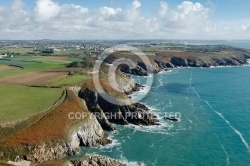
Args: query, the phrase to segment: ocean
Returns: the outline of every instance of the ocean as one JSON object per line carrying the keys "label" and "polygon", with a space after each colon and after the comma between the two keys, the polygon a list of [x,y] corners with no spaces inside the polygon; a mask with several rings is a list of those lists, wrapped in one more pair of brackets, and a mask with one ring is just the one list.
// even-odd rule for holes
{"label": "ocean", "polygon": [[[147,105],[154,114],[158,115],[161,122],[160,126],[141,127],[132,125],[124,126],[117,125],[117,131],[108,133],[113,140],[113,144],[100,148],[83,148],[80,157],[88,153],[95,153],[108,156],[119,160],[131,165],[166,166],[167,165],[190,166],[202,165],[203,166],[223,165],[240,166],[245,166],[250,165],[250,102],[250,66],[241,66],[239,67],[194,68],[183,68],[171,69],[171,71],[156,74],[154,83],[148,95],[141,102]],[[168,121],[163,118],[166,113],[177,113],[181,115],[181,120],[178,122],[172,122]],[[136,78],[142,82],[146,78]]]}

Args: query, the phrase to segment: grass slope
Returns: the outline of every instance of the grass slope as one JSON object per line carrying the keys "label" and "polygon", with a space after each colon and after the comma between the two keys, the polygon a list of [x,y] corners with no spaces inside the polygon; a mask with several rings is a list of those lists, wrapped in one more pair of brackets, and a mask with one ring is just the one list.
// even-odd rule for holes
{"label": "grass slope", "polygon": [[18,132],[14,135],[5,141],[0,143],[0,148],[6,146],[14,146],[30,144],[38,144],[43,142],[55,140],[60,139],[58,140],[67,139],[68,137],[68,133],[72,127],[73,126],[78,123],[83,121],[82,120],[84,119],[78,119],[80,120],[75,119],[73,120],[69,119],[68,114],[71,112],[75,113],[78,112],[82,113],[84,112],[88,113],[88,111],[83,105],[76,95],[71,91],[67,91],[67,94],[65,99],[62,104],[57,107],[53,110],[51,111],[36,123],[28,128],[28,129]]}
{"label": "grass slope", "polygon": [[18,120],[29,117],[36,114],[37,113],[45,110],[51,106],[61,97],[63,90],[64,89],[58,89],[38,88],[30,87],[18,86],[4,85],[0,85],[0,124],[3,123],[10,122]]}

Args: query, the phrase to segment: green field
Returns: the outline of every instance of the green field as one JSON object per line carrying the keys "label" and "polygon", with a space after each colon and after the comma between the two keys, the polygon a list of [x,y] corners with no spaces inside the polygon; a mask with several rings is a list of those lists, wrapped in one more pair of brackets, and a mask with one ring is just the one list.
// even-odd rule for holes
{"label": "green field", "polygon": [[34,69],[32,70],[41,69],[54,69],[61,68],[65,67],[68,63],[64,62],[60,62],[48,61],[40,61],[39,63],[33,64],[26,67],[28,69]]}
{"label": "green field", "polygon": [[[30,87],[11,85],[6,85],[0,84],[0,124],[2,123],[14,121],[29,117],[38,113],[45,110],[54,104],[60,97],[62,95],[63,89],[57,88],[48,88]],[[44,56],[14,56],[16,57],[1,59],[0,61],[0,65],[13,65],[23,67],[10,70],[4,70],[0,72],[0,79],[6,77],[17,75],[29,72],[39,71],[43,71],[45,69],[53,69],[64,68],[70,63],[74,61],[81,61],[81,58],[54,57]],[[48,84],[54,86],[59,86],[76,85],[80,83],[86,78],[81,75],[75,75],[73,76],[65,76],[59,80],[56,77],[54,82]]]}
{"label": "green field", "polygon": [[0,85],[0,124],[3,123],[10,122],[26,118],[45,110],[51,106],[61,97],[63,90],[64,89],[56,88],[44,88],[30,87],[20,86],[4,85]]}
{"label": "green field", "polygon": [[65,49],[65,51],[54,51],[53,55],[65,56],[66,55],[79,55],[83,53],[83,51],[82,50],[72,49]]}
{"label": "green field", "polygon": [[49,57],[39,56],[15,56],[17,57],[1,59],[0,62],[0,64],[5,65],[13,65],[23,67],[27,69],[37,70],[42,69],[51,69],[62,68],[66,66],[68,64],[73,61],[79,61],[82,59],[78,58],[65,58],[65,60],[55,59],[49,59]]}
{"label": "green field", "polygon": [[86,80],[86,76],[80,75],[73,75],[75,76],[70,76],[61,80],[54,82],[50,85],[55,86],[64,86],[71,85],[75,85],[82,82],[85,78]]}

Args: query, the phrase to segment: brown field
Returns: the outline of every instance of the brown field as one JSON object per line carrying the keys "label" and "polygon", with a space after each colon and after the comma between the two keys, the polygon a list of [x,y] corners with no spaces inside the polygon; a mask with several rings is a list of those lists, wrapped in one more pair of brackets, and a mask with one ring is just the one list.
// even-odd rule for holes
{"label": "brown field", "polygon": [[0,83],[6,84],[17,85],[29,85],[27,86],[41,84],[47,83],[53,80],[65,77],[68,75],[68,72],[29,72],[27,73],[21,74],[13,76],[7,77],[3,77],[5,78],[0,79]]}
{"label": "brown field", "polygon": [[2,67],[0,64],[0,71],[12,70],[19,69],[21,69],[19,67],[11,66],[3,65]]}
{"label": "brown field", "polygon": [[61,68],[59,69],[45,69],[41,71],[52,72],[71,72],[76,71],[76,72],[84,70],[81,68]]}

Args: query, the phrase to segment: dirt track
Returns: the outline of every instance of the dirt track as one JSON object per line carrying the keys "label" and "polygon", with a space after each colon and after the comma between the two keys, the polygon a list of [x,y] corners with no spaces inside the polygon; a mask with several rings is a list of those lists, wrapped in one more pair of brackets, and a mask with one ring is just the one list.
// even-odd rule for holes
{"label": "dirt track", "polygon": [[26,73],[14,76],[6,77],[0,79],[0,83],[8,84],[19,85],[34,85],[41,84],[49,82],[58,78],[62,78],[65,76],[67,76],[68,72],[28,72],[30,73]]}

